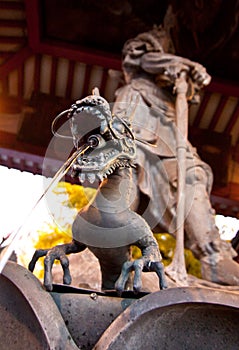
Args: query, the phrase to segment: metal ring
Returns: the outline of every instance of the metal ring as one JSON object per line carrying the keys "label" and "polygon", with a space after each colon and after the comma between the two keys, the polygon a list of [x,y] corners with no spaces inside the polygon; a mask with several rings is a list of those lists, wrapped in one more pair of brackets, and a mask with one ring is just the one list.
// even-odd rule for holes
{"label": "metal ring", "polygon": [[65,110],[57,115],[52,122],[51,126],[51,130],[54,136],[55,136],[67,139],[73,139],[73,137],[72,136],[68,136],[60,134],[56,131],[55,132],[55,127],[56,123],[61,117],[67,113],[69,113],[70,109],[66,110]]}

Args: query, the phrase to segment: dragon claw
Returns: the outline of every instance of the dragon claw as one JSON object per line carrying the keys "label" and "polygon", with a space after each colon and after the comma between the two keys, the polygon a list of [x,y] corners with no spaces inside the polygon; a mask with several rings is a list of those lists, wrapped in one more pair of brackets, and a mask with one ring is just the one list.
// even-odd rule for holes
{"label": "dragon claw", "polygon": [[135,294],[139,293],[142,288],[142,271],[149,272],[155,272],[158,276],[159,280],[159,284],[160,290],[167,289],[167,283],[162,262],[158,261],[155,262],[151,261],[142,259],[144,258],[140,258],[134,261],[126,261],[122,267],[121,274],[115,284],[115,288],[117,292],[120,296],[125,289],[126,283],[129,277],[131,271],[134,271],[133,290]]}
{"label": "dragon claw", "polygon": [[85,249],[85,246],[78,244],[74,239],[71,243],[64,244],[56,246],[50,249],[44,249],[46,250],[40,249],[35,251],[33,257],[28,266],[29,270],[32,272],[34,271],[35,265],[39,258],[45,256],[44,263],[44,283],[43,281],[44,286],[47,291],[52,291],[53,289],[52,272],[52,268],[55,260],[59,260],[62,267],[63,273],[63,284],[70,285],[72,280],[69,268],[69,260],[65,254],[75,253],[79,252]]}

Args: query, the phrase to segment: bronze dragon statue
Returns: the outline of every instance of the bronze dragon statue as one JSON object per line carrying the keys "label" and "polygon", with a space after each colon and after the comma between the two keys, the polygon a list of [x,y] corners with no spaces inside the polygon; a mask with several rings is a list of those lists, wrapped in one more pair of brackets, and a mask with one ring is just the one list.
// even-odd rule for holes
{"label": "bronze dragon statue", "polygon": [[[63,270],[63,284],[71,284],[71,278],[67,254],[80,252],[88,247],[99,260],[102,276],[102,290],[116,290],[120,295],[128,286],[127,282],[131,279],[132,283],[131,288],[137,293],[142,287],[141,275],[143,271],[155,271],[159,279],[159,289],[168,288],[164,272],[161,255],[156,241],[149,226],[144,219],[130,208],[131,203],[134,196],[134,189],[132,179],[132,169],[136,152],[135,139],[129,124],[117,116],[112,115],[108,102],[102,97],[98,95],[91,95],[78,101],[72,105],[68,112],[74,144],[77,150],[85,146],[85,150],[77,159],[73,166],[73,175],[78,177],[81,183],[87,181],[91,183],[98,181],[99,185],[96,196],[87,206],[80,210],[72,225],[72,243],[59,245],[47,250],[36,250],[28,269],[32,272],[39,257],[45,256],[44,265],[44,286],[48,291],[52,291],[52,267],[55,259],[59,259]],[[133,261],[131,250],[132,245],[139,247],[143,256]]]}

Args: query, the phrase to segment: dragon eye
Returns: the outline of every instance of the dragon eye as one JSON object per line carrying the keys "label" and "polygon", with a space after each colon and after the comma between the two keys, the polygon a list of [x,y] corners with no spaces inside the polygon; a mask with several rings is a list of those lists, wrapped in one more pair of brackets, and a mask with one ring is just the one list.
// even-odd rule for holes
{"label": "dragon eye", "polygon": [[87,143],[88,143],[90,147],[95,148],[99,145],[100,141],[100,138],[96,135],[92,135],[87,139]]}

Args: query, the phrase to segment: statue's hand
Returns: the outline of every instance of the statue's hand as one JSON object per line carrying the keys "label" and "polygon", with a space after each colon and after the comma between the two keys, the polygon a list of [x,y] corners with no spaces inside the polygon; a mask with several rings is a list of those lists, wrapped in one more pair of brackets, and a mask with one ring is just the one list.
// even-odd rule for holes
{"label": "statue's hand", "polygon": [[182,71],[188,72],[191,69],[188,65],[188,61],[178,56],[166,53],[151,52],[144,55],[141,60],[141,65],[142,69],[151,74],[160,75],[163,79],[167,79],[172,85],[179,76]]}
{"label": "statue's hand", "polygon": [[205,86],[209,84],[211,80],[211,76],[207,73],[206,69],[201,64],[197,63],[194,62],[194,64],[190,74],[193,81],[196,82],[199,87]]}
{"label": "statue's hand", "polygon": [[115,289],[119,295],[125,290],[125,286],[131,272],[134,271],[133,289],[136,294],[141,290],[142,286],[142,271],[147,272],[154,272],[158,275],[159,281],[159,285],[160,289],[167,289],[167,283],[166,278],[164,272],[164,266],[160,261],[154,262],[146,260],[143,257],[133,261],[127,261],[123,264],[120,277],[118,279],[115,284]]}
{"label": "statue's hand", "polygon": [[187,74],[198,86],[200,88],[209,84],[211,80],[211,76],[207,73],[205,67],[198,63],[190,60],[186,58],[166,53],[151,52],[144,55],[141,60],[141,65],[143,69],[147,72],[151,74],[159,74],[166,76],[170,82],[174,84],[175,80],[180,76],[181,72],[187,72]]}

